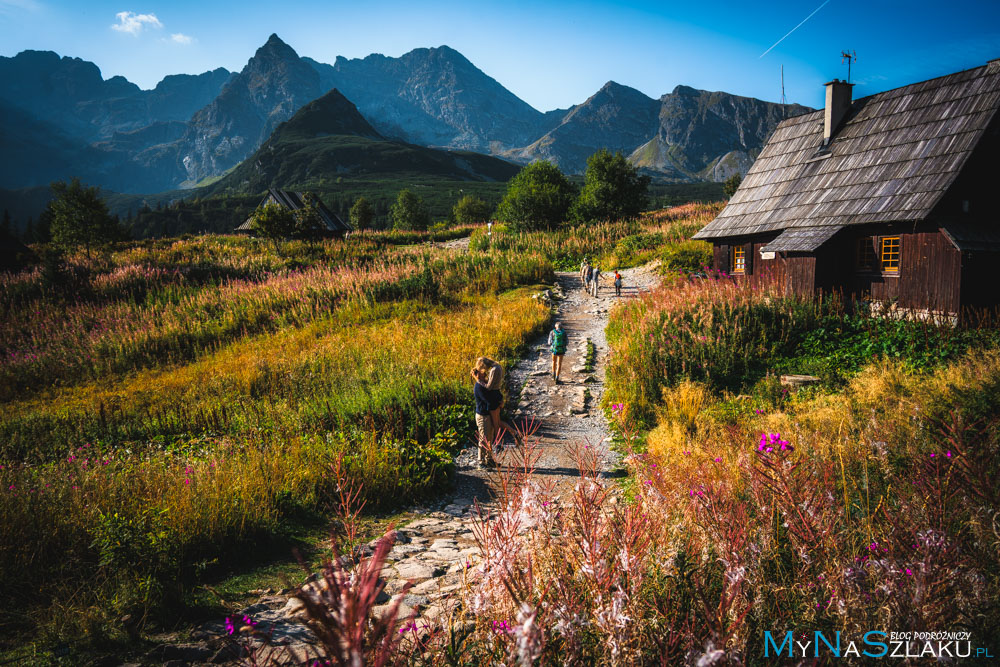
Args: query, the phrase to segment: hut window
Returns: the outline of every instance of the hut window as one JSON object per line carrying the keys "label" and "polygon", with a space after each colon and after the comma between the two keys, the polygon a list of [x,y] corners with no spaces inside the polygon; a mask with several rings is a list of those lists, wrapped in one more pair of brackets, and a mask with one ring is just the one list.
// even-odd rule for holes
{"label": "hut window", "polygon": [[874,270],[876,265],[875,242],[875,237],[861,237],[857,243],[857,252],[856,256],[857,262],[857,269],[860,273]]}
{"label": "hut window", "polygon": [[733,247],[733,265],[732,272],[736,274],[741,274],[745,273],[746,267],[746,260],[745,247],[741,245]]}
{"label": "hut window", "polygon": [[896,236],[892,237],[881,237],[881,252],[880,254],[881,268],[884,273],[898,273],[900,260],[900,237]]}

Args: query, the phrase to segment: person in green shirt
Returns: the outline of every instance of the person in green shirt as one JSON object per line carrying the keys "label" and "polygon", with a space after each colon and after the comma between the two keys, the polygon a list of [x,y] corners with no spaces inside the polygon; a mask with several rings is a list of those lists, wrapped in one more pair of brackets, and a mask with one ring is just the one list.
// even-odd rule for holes
{"label": "person in green shirt", "polygon": [[561,371],[563,359],[567,349],[567,333],[563,330],[561,322],[556,322],[553,329],[550,333],[548,339],[548,344],[552,353],[552,374],[555,384],[559,384],[559,378]]}

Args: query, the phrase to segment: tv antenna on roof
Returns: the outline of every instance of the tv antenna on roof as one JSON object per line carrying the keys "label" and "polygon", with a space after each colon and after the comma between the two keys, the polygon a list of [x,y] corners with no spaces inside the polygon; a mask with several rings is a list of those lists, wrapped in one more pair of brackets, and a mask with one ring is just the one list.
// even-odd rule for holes
{"label": "tv antenna on roof", "polygon": [[842,51],[841,55],[842,57],[842,64],[846,63],[848,67],[848,71],[847,82],[850,83],[851,77],[851,68],[852,62],[856,62],[857,58],[855,51],[851,50],[852,51]]}

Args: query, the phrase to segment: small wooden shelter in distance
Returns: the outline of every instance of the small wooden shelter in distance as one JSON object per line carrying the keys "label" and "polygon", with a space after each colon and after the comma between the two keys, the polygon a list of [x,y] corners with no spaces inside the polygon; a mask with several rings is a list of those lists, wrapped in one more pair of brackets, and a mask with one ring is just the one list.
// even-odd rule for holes
{"label": "small wooden shelter in distance", "polygon": [[[318,211],[327,231],[320,234],[327,238],[344,237],[352,228],[325,206],[318,196],[310,193],[271,188],[268,193],[261,201],[258,207],[273,203],[284,207],[289,210],[294,211],[305,207],[304,199],[311,196],[317,204]],[[253,233],[251,223],[252,215],[234,230],[238,233]]]}
{"label": "small wooden shelter in distance", "polygon": [[996,272],[1000,264],[1000,222],[996,207],[997,157],[1000,153],[1000,59],[983,66],[851,101],[852,84],[836,80],[826,84],[826,108],[782,121],[722,213],[694,236],[714,243],[714,267],[755,283],[774,281],[788,293],[842,292],[847,298],[869,299],[887,309],[896,308],[918,313],[951,316],[968,307],[996,306],[1000,301]]}

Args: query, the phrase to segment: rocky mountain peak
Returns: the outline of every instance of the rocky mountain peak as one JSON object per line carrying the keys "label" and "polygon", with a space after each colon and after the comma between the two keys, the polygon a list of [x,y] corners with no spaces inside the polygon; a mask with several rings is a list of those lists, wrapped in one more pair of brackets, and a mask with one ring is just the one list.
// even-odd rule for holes
{"label": "rocky mountain peak", "polygon": [[683,85],[677,85],[674,90],[669,94],[675,96],[680,96],[695,97],[700,95],[701,91],[689,86]]}
{"label": "rocky mountain peak", "polygon": [[300,109],[287,121],[280,126],[271,137],[271,141],[284,137],[295,136],[299,138],[315,138],[333,135],[351,135],[378,138],[383,138],[361,114],[355,105],[335,88],[321,97],[307,104]]}

